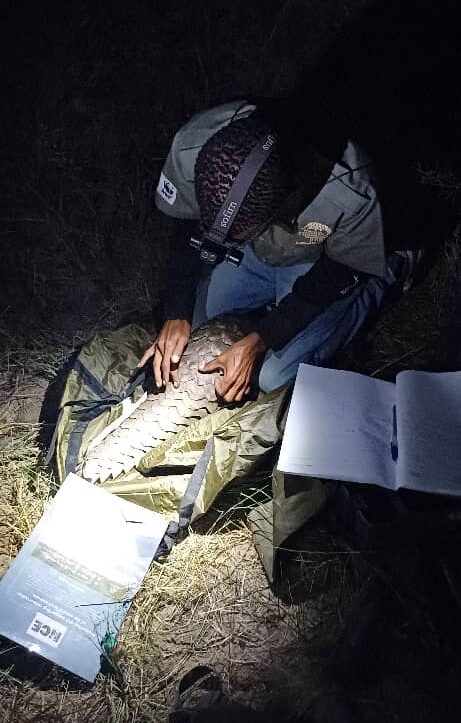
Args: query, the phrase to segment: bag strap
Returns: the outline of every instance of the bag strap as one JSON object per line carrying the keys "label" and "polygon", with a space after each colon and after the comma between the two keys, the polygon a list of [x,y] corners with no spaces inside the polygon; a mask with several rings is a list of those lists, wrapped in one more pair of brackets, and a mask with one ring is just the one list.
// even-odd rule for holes
{"label": "bag strap", "polygon": [[[136,388],[144,383],[146,379],[146,366],[137,368],[132,372],[120,394],[111,393],[77,357],[72,364],[71,371],[75,371],[82,379],[87,386],[99,399],[83,404],[76,401],[75,406],[81,406],[81,409],[76,412],[77,420],[69,436],[67,453],[65,463],[65,473],[75,472],[79,460],[79,456],[84,434],[89,423],[108,408],[117,404],[132,395]],[[62,411],[61,409],[45,459],[45,465],[50,465],[55,453],[59,425],[62,418]],[[72,401],[66,406],[73,406]]]}
{"label": "bag strap", "polygon": [[86,408],[79,413],[78,418],[69,435],[65,465],[65,472],[68,474],[76,470],[79,460],[79,456],[83,440],[83,437],[89,423],[107,409],[114,405],[119,400],[107,399],[108,400],[99,401]]}
{"label": "bag strap", "polygon": [[214,452],[214,437],[210,437],[207,441],[204,449],[194,468],[181,501],[178,515],[179,517],[178,522],[170,522],[163,538],[158,548],[154,559],[167,555],[171,550],[176,541],[177,537],[189,526],[196,500],[203,483],[208,467],[210,461]]}

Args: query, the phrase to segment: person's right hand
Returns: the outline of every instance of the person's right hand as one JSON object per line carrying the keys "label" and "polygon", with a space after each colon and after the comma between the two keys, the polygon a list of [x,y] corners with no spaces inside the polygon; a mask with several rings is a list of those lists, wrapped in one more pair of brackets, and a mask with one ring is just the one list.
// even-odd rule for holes
{"label": "person's right hand", "polygon": [[179,374],[178,369],[181,358],[189,340],[191,328],[190,322],[184,319],[176,319],[172,320],[167,320],[161,329],[158,337],[154,343],[145,352],[138,365],[140,367],[144,365],[153,356],[153,370],[155,383],[158,388],[165,387],[170,380],[176,388],[179,386]]}

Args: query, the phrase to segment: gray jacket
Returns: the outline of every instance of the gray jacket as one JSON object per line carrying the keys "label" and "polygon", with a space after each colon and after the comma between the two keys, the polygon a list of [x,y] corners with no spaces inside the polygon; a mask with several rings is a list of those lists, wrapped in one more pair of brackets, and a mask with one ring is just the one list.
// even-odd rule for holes
{"label": "gray jacket", "polygon": [[[328,180],[317,195],[288,225],[275,222],[263,233],[251,242],[256,255],[264,262],[277,266],[291,265],[304,261],[316,261],[308,273],[297,280],[291,293],[256,328],[268,346],[277,350],[300,331],[319,313],[331,303],[349,293],[369,275],[384,276],[386,263],[381,210],[373,180],[373,171],[370,159],[356,143],[349,141],[340,160],[335,164]],[[243,100],[224,104],[197,114],[176,133],[158,183],[155,200],[158,208],[168,216],[184,221],[196,221],[201,218],[194,188],[194,168],[198,153],[207,140],[226,124],[251,114],[257,107]],[[176,285],[175,299],[170,294],[171,304],[166,313],[168,318],[184,317]],[[190,288],[187,301],[190,307]]]}

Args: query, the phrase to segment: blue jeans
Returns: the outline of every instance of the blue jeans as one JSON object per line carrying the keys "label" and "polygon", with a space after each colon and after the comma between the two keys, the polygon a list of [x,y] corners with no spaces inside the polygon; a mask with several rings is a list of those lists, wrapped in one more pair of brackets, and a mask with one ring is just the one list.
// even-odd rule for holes
{"label": "blue jeans", "polygon": [[[390,260],[385,278],[372,277],[349,296],[332,304],[280,350],[267,352],[259,373],[259,388],[267,393],[294,379],[300,362],[321,366],[352,339],[367,318],[368,314],[378,309],[386,293],[396,281]],[[313,264],[306,262],[287,267],[274,267],[259,260],[248,245],[239,268],[223,262],[214,269],[210,276],[199,284],[195,305],[193,323],[194,328],[205,321],[224,314],[230,313],[238,315],[274,302],[279,303],[282,298],[291,292],[294,281],[309,270]]]}

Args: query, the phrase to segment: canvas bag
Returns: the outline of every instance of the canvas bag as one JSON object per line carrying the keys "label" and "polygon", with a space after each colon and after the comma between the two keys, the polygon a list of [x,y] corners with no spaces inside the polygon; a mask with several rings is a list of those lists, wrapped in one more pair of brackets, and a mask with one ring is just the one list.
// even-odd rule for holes
{"label": "canvas bag", "polygon": [[[135,503],[150,508],[166,517],[170,524],[160,553],[168,553],[179,533],[209,509],[220,492],[235,480],[250,477],[264,465],[273,464],[274,454],[282,437],[291,388],[284,387],[268,394],[259,393],[258,399],[235,408],[222,406],[207,416],[198,420],[146,453],[135,467],[102,484],[106,489]],[[127,403],[134,403],[143,394],[144,372],[133,374],[140,358],[151,341],[151,334],[142,327],[132,324],[119,329],[100,332],[82,347],[73,360],[62,395],[58,420],[48,458],[61,482],[69,472],[74,472],[83,459],[90,443],[104,429],[123,414]],[[290,535],[321,509],[327,498],[328,489],[321,481],[303,478],[289,479],[286,485],[284,475],[274,469],[272,482],[273,500],[252,510],[248,521],[254,534],[254,541],[269,580],[275,581],[277,550]]]}
{"label": "canvas bag", "polygon": [[145,349],[151,342],[151,336],[148,331],[137,325],[131,324],[116,330],[104,331],[98,333],[90,340],[73,356],[60,402],[57,422],[46,460],[53,468],[58,479],[61,483],[69,472],[75,472],[85,453],[91,440],[121,415],[126,407],[125,399],[134,401],[143,394],[142,385],[144,378],[143,372],[136,374],[137,364]]}

